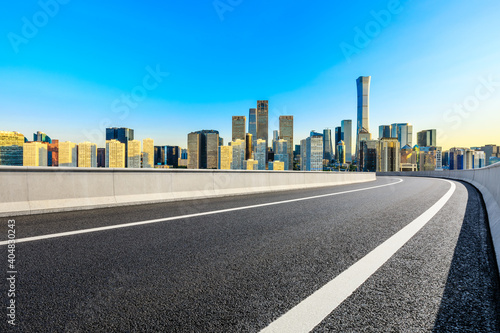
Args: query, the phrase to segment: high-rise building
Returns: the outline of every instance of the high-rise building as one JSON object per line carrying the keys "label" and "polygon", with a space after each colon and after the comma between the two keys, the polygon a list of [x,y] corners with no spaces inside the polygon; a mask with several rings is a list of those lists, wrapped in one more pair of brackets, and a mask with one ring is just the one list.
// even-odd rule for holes
{"label": "high-rise building", "polygon": [[341,126],[335,128],[335,136],[334,140],[335,144],[334,143],[335,154],[335,158],[338,159],[337,143],[342,140],[342,131]]}
{"label": "high-rise building", "polygon": [[411,124],[407,123],[395,123],[391,125],[391,132],[392,130],[391,137],[393,138],[397,138],[399,142],[401,147],[403,147],[406,145],[413,146],[413,139],[412,141],[413,135],[413,127]]}
{"label": "high-rise building", "polygon": [[142,155],[143,165],[142,163],[143,168],[153,168],[155,163],[154,158],[154,151],[155,153],[154,146],[154,140],[150,138],[145,138],[147,139],[143,139],[143,144]]}
{"label": "high-rise building", "polygon": [[493,144],[489,144],[479,148],[482,149],[480,150],[485,152],[485,166],[490,165],[499,161],[500,161],[500,146],[498,146]]}
{"label": "high-rise building", "polygon": [[330,163],[333,158],[333,151],[334,151],[332,143],[331,130],[327,128],[323,130],[323,150],[324,148],[323,154],[323,158],[324,160],[328,160]]}
{"label": "high-rise building", "polygon": [[274,154],[274,161],[280,161],[284,163],[284,166],[285,170],[290,170],[289,165],[290,161],[288,151],[288,144],[287,140],[281,139],[275,143],[276,149],[275,153]]}
{"label": "high-rise building", "polygon": [[358,170],[365,172],[376,172],[377,164],[377,154],[378,140],[362,140],[360,143],[360,149],[359,162]]}
{"label": "high-rise building", "polygon": [[279,131],[277,130],[273,130],[272,143],[272,149],[273,153],[276,152],[276,143],[279,139]]}
{"label": "high-rise building", "polygon": [[[266,153],[267,153],[267,147],[269,147],[268,142],[268,100],[257,100],[257,134],[256,139],[265,140],[266,149]],[[267,156],[266,154],[265,163],[267,164]]]}
{"label": "high-rise building", "polygon": [[380,125],[379,128],[379,139],[386,138],[392,138],[392,134],[391,125]]}
{"label": "high-rise building", "polygon": [[35,142],[39,142],[52,143],[52,141],[50,137],[43,132],[37,131],[37,132],[33,134],[34,139],[32,140]]}
{"label": "high-rise building", "polygon": [[246,144],[246,154],[245,158],[246,160],[251,159],[253,159],[252,154],[253,156],[253,135],[250,133],[246,133],[246,140],[245,138]]}
{"label": "high-rise building", "polygon": [[356,160],[358,160],[359,148],[359,144],[361,140],[359,138],[359,134],[363,128],[369,133],[370,132],[369,125],[369,100],[370,88],[371,76],[361,76],[356,80],[357,88],[357,118],[356,141]]}
{"label": "high-rise building", "polygon": [[254,155],[254,159],[258,161],[258,170],[265,170],[266,168],[267,156],[267,152],[266,141],[262,139],[258,139],[256,142],[256,146]]}
{"label": "high-rise building", "polygon": [[436,129],[433,129],[429,130],[424,130],[417,133],[417,145],[420,147],[435,147],[436,145]]}
{"label": "high-rise building", "polygon": [[23,144],[23,166],[47,166],[47,144],[42,142],[29,142]]}
{"label": "high-rise building", "polygon": [[48,154],[48,165],[51,166],[55,167],[59,166],[59,140],[52,140],[52,143],[47,144]]}
{"label": "high-rise building", "polygon": [[218,147],[219,151],[219,156],[218,169],[228,170],[231,169],[233,147],[231,146],[220,146]]}
{"label": "high-rise building", "polygon": [[105,167],[108,168],[125,168],[125,160],[126,162],[125,153],[125,144],[117,140],[113,139],[111,140],[106,140],[106,144]]}
{"label": "high-rise building", "polygon": [[307,157],[307,139],[303,139],[299,142],[301,142],[300,147],[300,170],[302,171],[306,171]]}
{"label": "high-rise building", "polygon": [[174,168],[177,168],[179,159],[181,156],[181,148],[178,146],[166,146],[166,165],[171,166]]}
{"label": "high-rise building", "polygon": [[246,126],[246,117],[244,116],[232,116],[232,141],[234,141],[238,139],[243,140],[245,140]]}
{"label": "high-rise building", "polygon": [[106,167],[106,149],[104,148],[97,148],[97,167],[104,168]]}
{"label": "high-rise building", "polygon": [[305,166],[305,171],[323,171],[323,136],[322,134],[311,131],[310,136],[306,139]]}
{"label": "high-rise building", "polygon": [[256,142],[257,138],[257,113],[256,108],[250,108],[249,111],[249,118],[248,131],[252,136],[252,147],[255,147]]}
{"label": "high-rise building", "polygon": [[248,170],[258,170],[258,161],[251,159],[247,160],[244,160],[244,165],[243,169]]}
{"label": "high-rise building", "polygon": [[361,130],[358,134],[358,138],[360,145],[360,151],[356,154],[358,157],[358,171],[362,171],[363,169],[361,161],[362,162],[364,158],[364,157],[360,156],[363,154],[363,149],[364,149],[361,144],[361,142],[365,141],[369,141],[373,139],[372,138],[371,133],[367,132],[365,129],[361,129]]}
{"label": "high-rise building", "polygon": [[236,170],[240,170],[244,168],[245,148],[246,144],[245,140],[239,140],[239,139],[232,142],[231,141],[232,155],[231,169]]}
{"label": "high-rise building", "polygon": [[62,167],[77,167],[78,159],[78,155],[77,144],[72,142],[67,141],[65,142],[60,142],[59,145],[59,166]]}
{"label": "high-rise building", "polygon": [[157,166],[166,166],[167,164],[167,146],[154,146],[154,165]]}
{"label": "high-rise building", "polygon": [[289,170],[293,170],[293,149],[294,145],[293,126],[293,115],[283,115],[279,117],[279,139],[287,140],[287,152],[289,160],[287,165]]}
{"label": "high-rise building", "polygon": [[342,120],[341,123],[341,140],[344,142],[345,146],[345,163],[351,163],[352,161],[352,120]]}
{"label": "high-rise building", "polygon": [[141,168],[141,157],[142,153],[141,146],[141,142],[138,140],[129,140],[128,143],[127,168]]}
{"label": "high-rise building", "polygon": [[400,171],[400,148],[399,141],[395,138],[385,138],[378,140],[377,155],[377,172],[387,172]]}
{"label": "high-rise building", "polygon": [[268,163],[269,169],[267,170],[274,171],[285,170],[285,166],[284,162],[276,161],[270,162]]}
{"label": "high-rise building", "polygon": [[134,131],[133,129],[125,128],[118,128],[114,127],[112,128],[106,128],[106,141],[111,140],[116,140],[124,144],[125,144],[125,167],[127,167],[128,157],[128,141],[133,140],[134,140]]}
{"label": "high-rise building", "polygon": [[24,135],[20,133],[16,132],[0,131],[0,165],[23,166],[23,155]]}
{"label": "high-rise building", "polygon": [[188,134],[188,169],[217,169],[218,161],[219,132],[215,130],[200,130],[202,131],[193,132]]}
{"label": "high-rise building", "polygon": [[78,167],[94,168],[97,167],[97,148],[96,144],[89,142],[83,142],[78,144]]}
{"label": "high-rise building", "polygon": [[343,142],[342,140],[337,143],[337,147],[338,155],[337,157],[338,163],[342,164],[346,163],[346,147],[344,141]]}

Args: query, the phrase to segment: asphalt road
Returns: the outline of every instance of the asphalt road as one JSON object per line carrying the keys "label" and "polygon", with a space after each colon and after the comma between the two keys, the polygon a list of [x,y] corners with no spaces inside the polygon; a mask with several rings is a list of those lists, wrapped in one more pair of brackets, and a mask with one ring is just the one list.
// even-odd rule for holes
{"label": "asphalt road", "polygon": [[[16,217],[16,239],[172,217],[167,221],[16,243],[16,327],[7,324],[8,281],[4,278],[0,292],[3,312],[0,332],[259,332],[361,259],[425,212],[450,190],[450,183],[438,179],[379,177],[376,182],[324,188],[192,201]],[[450,199],[434,217],[358,288],[315,327],[313,332],[500,332],[500,302],[499,279],[481,196],[469,185],[455,181],[456,189]],[[287,200],[283,203],[176,219],[179,216]],[[7,271],[7,245],[1,245],[1,254],[3,271]],[[0,240],[7,240],[7,221],[5,217]],[[393,185],[362,190],[366,188],[397,182]],[[305,200],[292,200],[312,196],[320,197]],[[331,196],[319,195],[348,192]]]}

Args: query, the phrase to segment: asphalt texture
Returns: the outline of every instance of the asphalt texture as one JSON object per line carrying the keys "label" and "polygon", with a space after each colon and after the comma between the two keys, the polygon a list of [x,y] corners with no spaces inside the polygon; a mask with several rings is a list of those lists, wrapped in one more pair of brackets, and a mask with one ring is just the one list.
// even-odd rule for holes
{"label": "asphalt texture", "polygon": [[[437,179],[402,177],[403,182],[395,185],[321,198],[144,225],[16,244],[16,327],[8,326],[5,313],[0,326],[0,332],[258,332],[363,257],[429,208],[449,190],[451,184]],[[313,332],[500,332],[500,302],[499,279],[482,198],[471,185],[456,182],[456,191],[446,205],[411,239],[359,288],[315,328]],[[378,177],[377,182],[313,189],[168,203],[16,217],[16,237],[19,238],[203,212],[364,188],[398,181],[393,177]],[[3,308],[6,313],[8,285],[4,278],[0,292]],[[1,246],[1,253],[7,267],[7,246]]]}

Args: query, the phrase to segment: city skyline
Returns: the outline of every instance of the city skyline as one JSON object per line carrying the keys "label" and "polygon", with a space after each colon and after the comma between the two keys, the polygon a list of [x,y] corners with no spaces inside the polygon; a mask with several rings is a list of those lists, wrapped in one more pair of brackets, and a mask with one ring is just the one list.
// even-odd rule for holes
{"label": "city skyline", "polygon": [[[282,2],[270,4],[259,1],[242,4],[224,13],[222,21],[211,3],[191,8],[184,4],[165,4],[150,7],[128,3],[118,11],[113,3],[100,6],[97,14],[93,2],[60,4],[57,13],[30,38],[23,36],[24,18],[31,22],[34,15],[45,10],[34,0],[30,5],[10,3],[9,9],[2,14],[5,52],[0,53],[0,79],[9,82],[0,93],[0,107],[4,120],[2,130],[32,133],[41,130],[55,138],[75,142],[95,142],[100,147],[104,146],[103,130],[107,127],[135,128],[139,141],[151,136],[158,143],[187,147],[185,134],[202,128],[216,128],[226,140],[231,137],[231,115],[248,115],[248,109],[255,107],[255,100],[269,100],[269,133],[279,128],[279,115],[294,115],[296,140],[307,137],[310,131],[334,128],[343,119],[356,119],[356,95],[351,78],[369,74],[373,78],[370,105],[371,128],[394,123],[411,123],[417,131],[436,127],[440,144],[445,150],[455,146],[477,146],[496,142],[494,123],[499,122],[500,66],[497,61],[500,51],[497,45],[490,43],[498,26],[494,14],[500,5],[492,0],[480,7],[466,2],[399,2],[394,8],[386,1],[367,2],[363,5],[323,3],[320,10]],[[135,11],[137,20],[151,16],[151,21],[134,26],[135,34],[118,18]],[[267,50],[265,59],[251,56],[249,51],[258,43]],[[257,13],[258,21],[265,24],[249,27],[244,19]],[[282,53],[297,42],[308,44],[304,50]],[[381,30],[371,37],[365,33],[368,26]],[[83,32],[87,19],[96,19],[95,25]],[[292,20],[300,17],[306,28],[295,27]],[[120,38],[122,30],[132,36],[126,43]],[[85,48],[97,61],[90,61],[80,48]],[[139,98],[127,102],[123,97],[133,93]],[[122,53],[130,45],[138,45],[138,50]],[[13,36],[24,38],[27,42],[13,43]],[[200,45],[186,42],[202,38]],[[178,36],[167,34],[165,30],[177,31]],[[466,22],[456,22],[456,17],[464,17]],[[203,57],[198,57],[200,47],[204,47]],[[164,29],[151,28],[155,22]],[[464,25],[476,28],[464,31]],[[176,17],[182,12],[183,21]]]}

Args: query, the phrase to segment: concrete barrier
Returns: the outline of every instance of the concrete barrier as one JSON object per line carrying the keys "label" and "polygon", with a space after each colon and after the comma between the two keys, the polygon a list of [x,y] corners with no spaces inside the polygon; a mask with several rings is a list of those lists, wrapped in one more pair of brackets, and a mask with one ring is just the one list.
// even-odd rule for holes
{"label": "concrete barrier", "polygon": [[20,167],[0,166],[0,216],[11,216],[86,209],[193,199],[299,189],[374,181],[377,177],[373,173],[270,171],[222,170],[151,169],[116,169],[94,168],[36,167]]}
{"label": "concrete barrier", "polygon": [[491,234],[497,261],[497,268],[500,263],[500,162],[484,168],[469,170],[454,170],[414,172],[397,172],[377,173],[377,175],[384,176],[408,176],[431,177],[445,178],[464,181],[470,183],[479,190],[483,197],[487,212]]}

